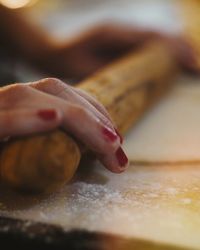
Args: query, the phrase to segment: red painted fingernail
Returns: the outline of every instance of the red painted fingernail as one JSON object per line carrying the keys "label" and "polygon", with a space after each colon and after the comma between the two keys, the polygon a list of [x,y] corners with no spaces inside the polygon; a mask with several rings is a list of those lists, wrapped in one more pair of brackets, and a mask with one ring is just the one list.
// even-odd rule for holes
{"label": "red painted fingernail", "polygon": [[120,139],[120,143],[122,144],[123,143],[123,139],[121,135],[117,129],[115,127],[115,131],[117,135],[118,135]]}
{"label": "red painted fingernail", "polygon": [[110,140],[109,141],[113,142],[117,140],[118,136],[118,135],[109,128],[108,127],[104,127],[103,129],[103,133],[106,138]]}
{"label": "red painted fingernail", "polygon": [[122,148],[120,147],[116,152],[115,154],[119,164],[121,167],[125,167],[127,165],[128,161],[128,159]]}
{"label": "red painted fingernail", "polygon": [[42,119],[46,121],[54,120],[56,118],[56,114],[55,110],[41,110],[39,111],[38,111],[37,115]]}

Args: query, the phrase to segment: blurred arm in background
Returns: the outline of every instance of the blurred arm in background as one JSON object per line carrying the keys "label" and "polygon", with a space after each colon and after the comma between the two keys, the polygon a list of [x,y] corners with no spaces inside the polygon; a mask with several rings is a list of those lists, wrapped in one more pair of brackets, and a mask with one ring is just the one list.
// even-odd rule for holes
{"label": "blurred arm in background", "polygon": [[[32,24],[21,15],[19,11],[14,11],[0,5],[0,26],[1,42],[11,55],[22,58],[33,65],[46,73],[56,77],[66,78],[81,79],[89,75],[106,64],[135,48],[136,49],[143,44],[151,39],[164,37],[157,33],[152,31],[144,31],[123,25],[115,24],[105,24],[84,32],[73,40],[68,41],[64,44],[60,44],[54,39],[50,37],[42,30]],[[174,38],[164,38],[173,49],[178,60],[186,68],[193,68],[192,53],[187,46],[182,40]]]}

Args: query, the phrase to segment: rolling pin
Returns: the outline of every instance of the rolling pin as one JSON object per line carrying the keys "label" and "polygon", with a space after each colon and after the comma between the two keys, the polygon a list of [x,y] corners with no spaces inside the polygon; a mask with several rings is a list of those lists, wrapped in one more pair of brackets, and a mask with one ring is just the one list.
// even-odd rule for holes
{"label": "rolling pin", "polygon": [[200,74],[200,34],[199,30],[200,22],[200,1],[198,0],[189,0],[191,1],[184,0],[180,0],[177,2],[179,18],[180,17],[181,18],[181,22],[182,26],[181,35],[188,47],[186,53],[181,54],[184,55],[184,60],[187,62],[185,66],[192,71],[197,73]]}
{"label": "rolling pin", "polygon": [[[107,66],[99,72],[80,83],[77,87],[86,91],[97,98],[107,109],[120,132],[123,134],[133,125],[144,112],[149,107],[163,95],[171,85],[173,76],[177,73],[177,64],[167,45],[163,40],[154,40],[144,46],[136,51],[130,53],[124,57]],[[3,146],[0,157],[1,181],[10,187],[31,192],[44,193],[52,192],[70,181],[75,173],[84,150],[81,150],[80,144],[70,135],[59,129],[50,132],[12,139]]]}

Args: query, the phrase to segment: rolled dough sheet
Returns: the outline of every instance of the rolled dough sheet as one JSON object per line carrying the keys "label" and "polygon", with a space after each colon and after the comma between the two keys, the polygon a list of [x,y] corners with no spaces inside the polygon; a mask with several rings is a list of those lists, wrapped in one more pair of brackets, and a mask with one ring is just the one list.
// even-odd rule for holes
{"label": "rolled dough sheet", "polygon": [[200,163],[200,87],[200,79],[190,78],[185,77],[179,80],[178,80],[176,85],[167,97],[145,116],[143,120],[136,125],[128,134],[126,139],[125,148],[131,160],[138,162],[163,162],[174,163],[172,162],[184,163],[184,161],[189,162],[195,162]]}
{"label": "rolled dough sheet", "polygon": [[[0,215],[61,225],[65,230],[76,229],[83,229],[100,232],[112,233],[128,237],[134,237],[196,249],[200,249],[200,218],[199,214],[200,208],[200,166],[198,162],[200,158],[200,114],[199,110],[200,102],[200,80],[188,79],[180,80],[171,92],[161,103],[148,113],[146,117],[130,132],[126,139],[125,147],[132,162],[128,170],[124,173],[119,175],[110,173],[100,165],[93,166],[87,166],[87,171],[76,176],[73,182],[58,192],[47,197],[37,197],[23,196],[4,189],[0,193]],[[134,165],[134,161],[138,161],[138,165]],[[142,166],[141,161],[146,165]],[[166,164],[171,161],[171,165]],[[151,164],[147,164],[150,160]]]}

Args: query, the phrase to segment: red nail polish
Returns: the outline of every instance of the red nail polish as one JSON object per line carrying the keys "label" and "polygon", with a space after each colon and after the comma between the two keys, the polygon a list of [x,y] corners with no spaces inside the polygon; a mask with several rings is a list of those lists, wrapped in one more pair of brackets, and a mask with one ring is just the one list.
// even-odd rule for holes
{"label": "red nail polish", "polygon": [[115,155],[116,153],[116,157],[120,166],[123,167],[127,165],[128,161],[128,159],[124,152],[122,148],[121,147],[116,151]]}
{"label": "red nail polish", "polygon": [[123,143],[123,139],[121,135],[117,129],[115,127],[115,131],[117,135],[118,135],[120,139],[120,143],[122,144]]}
{"label": "red nail polish", "polygon": [[109,141],[113,142],[117,140],[118,137],[116,133],[111,130],[110,128],[106,127],[103,128],[103,133],[106,138],[110,140]]}
{"label": "red nail polish", "polygon": [[38,111],[37,115],[42,119],[47,121],[54,120],[56,118],[56,114],[55,110],[41,110],[39,111]]}

